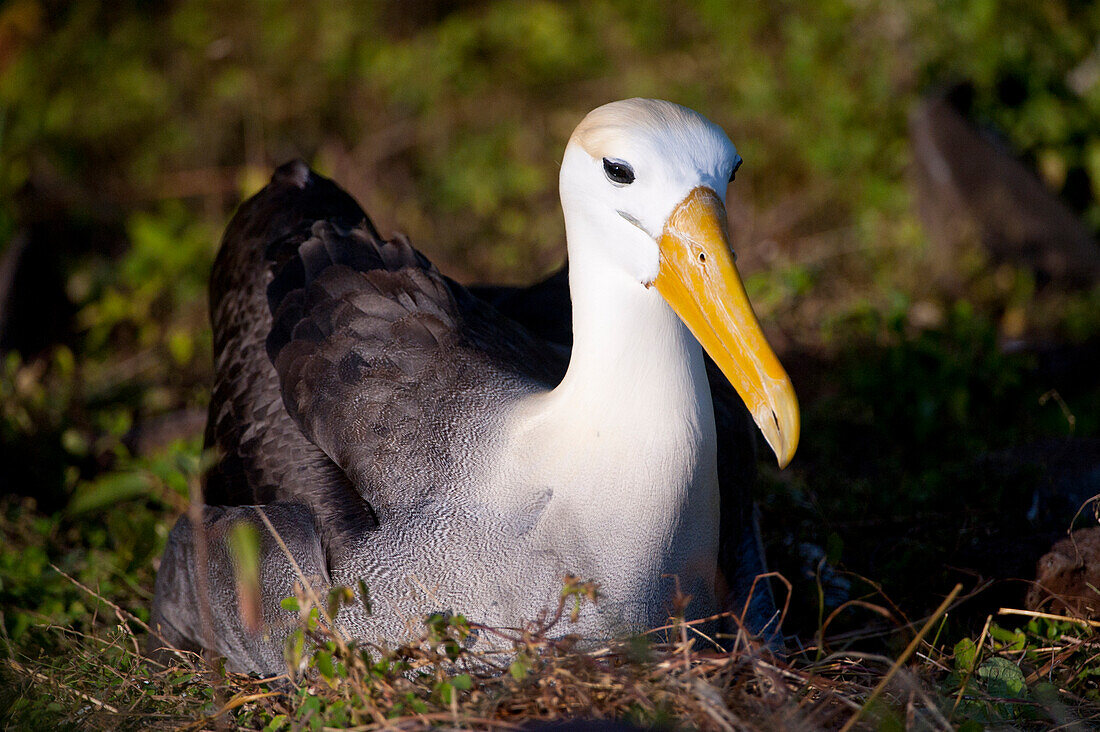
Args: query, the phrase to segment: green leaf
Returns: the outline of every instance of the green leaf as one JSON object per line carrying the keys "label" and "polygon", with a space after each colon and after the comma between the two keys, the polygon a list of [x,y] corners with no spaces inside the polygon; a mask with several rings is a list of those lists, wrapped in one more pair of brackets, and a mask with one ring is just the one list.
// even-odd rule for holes
{"label": "green leaf", "polygon": [[323,677],[330,682],[335,678],[335,671],[332,654],[326,651],[317,651],[314,656],[314,664]]}
{"label": "green leaf", "polygon": [[987,690],[991,695],[1003,698],[1021,698],[1026,695],[1026,686],[1024,674],[1017,665],[1002,657],[992,657],[982,663],[977,672],[978,676],[985,681]]}
{"label": "green leaf", "polygon": [[1009,630],[994,624],[990,628],[989,632],[991,637],[1004,644],[1009,648],[1016,651],[1022,650],[1026,647],[1027,641],[1026,635],[1020,631]]}
{"label": "green leaf", "polygon": [[277,732],[287,726],[289,720],[287,714],[278,714],[272,718],[264,728],[264,732]]}
{"label": "green leaf", "polygon": [[292,612],[300,612],[300,607],[297,598],[293,597],[288,597],[280,600],[280,606],[285,610]]}
{"label": "green leaf", "polygon": [[328,593],[326,607],[329,619],[335,619],[341,607],[346,604],[350,604],[354,599],[354,595],[351,589],[345,586],[338,586],[330,589]]}
{"label": "green leaf", "polygon": [[970,670],[973,666],[977,651],[977,647],[973,641],[968,638],[963,638],[954,646],[954,661],[956,669],[965,672]]}
{"label": "green leaf", "polygon": [[414,713],[422,714],[427,713],[428,708],[424,701],[416,696],[413,692],[407,692],[404,697],[404,701],[400,701],[394,705],[391,711],[387,716],[393,717],[402,715],[405,709],[409,710]]}
{"label": "green leaf", "polygon": [[292,672],[296,672],[300,665],[303,656],[305,639],[303,631],[299,628],[289,635],[284,645],[284,656],[289,668]]}
{"label": "green leaf", "polygon": [[368,616],[372,614],[372,608],[369,591],[368,587],[364,580],[360,579],[357,584],[361,601],[365,611]]}
{"label": "green leaf", "polygon": [[152,491],[148,474],[136,472],[109,473],[93,481],[81,484],[65,509],[70,516],[74,516],[112,507],[121,502],[147,496]]}
{"label": "green leaf", "polygon": [[529,660],[522,654],[516,657],[509,666],[509,671],[512,677],[517,681],[521,681],[526,678],[530,671],[530,665]]}
{"label": "green leaf", "polygon": [[442,704],[451,704],[453,700],[453,696],[455,692],[453,685],[446,681],[441,681],[435,686]]}
{"label": "green leaf", "polygon": [[300,721],[306,719],[308,715],[316,715],[320,712],[322,701],[319,697],[310,694],[303,702],[299,708],[297,716]]}

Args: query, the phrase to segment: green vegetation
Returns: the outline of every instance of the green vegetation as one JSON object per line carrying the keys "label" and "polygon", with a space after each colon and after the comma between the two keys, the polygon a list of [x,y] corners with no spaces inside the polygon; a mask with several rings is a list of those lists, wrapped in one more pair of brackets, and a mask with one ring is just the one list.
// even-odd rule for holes
{"label": "green vegetation", "polygon": [[[27,247],[23,305],[0,316],[0,615],[0,723],[16,727],[202,726],[216,713],[240,727],[282,729],[376,723],[389,715],[434,720],[599,714],[666,723],[765,727],[799,720],[838,728],[869,693],[951,587],[962,581],[968,597],[940,620],[891,686],[868,706],[862,723],[900,729],[910,702],[928,724],[1051,726],[1097,714],[1096,627],[1065,620],[995,614],[999,607],[1021,608],[1025,585],[984,580],[1031,577],[1035,560],[1071,521],[1076,504],[1052,517],[1042,532],[1029,516],[1038,480],[1031,467],[1002,468],[1021,445],[1047,445],[1054,465],[1078,438],[1100,432],[1100,384],[1035,349],[1006,349],[1011,340],[1083,349],[1100,337],[1100,289],[1069,291],[1045,284],[1022,266],[959,259],[963,291],[943,289],[911,196],[907,114],[921,95],[968,81],[974,119],[1003,138],[1093,230],[1100,228],[1100,5],[1070,1],[916,0],[732,3],[607,0],[567,3],[195,1],[182,3],[13,0],[0,6],[0,256]],[[710,660],[696,647],[627,644],[602,661],[529,636],[506,675],[458,663],[441,647],[465,622],[428,618],[425,647],[373,652],[339,646],[303,601],[302,680],[291,686],[221,676],[189,658],[170,670],[142,664],[136,651],[164,538],[202,473],[201,423],[211,377],[205,285],[221,231],[241,199],[261,187],[274,164],[299,155],[346,187],[386,231],[402,229],[445,271],[466,280],[527,282],[558,267],[565,238],[556,199],[557,161],[574,123],[600,102],[635,95],[664,97],[694,107],[724,126],[747,160],[729,194],[732,234],[754,304],[790,366],[804,406],[803,446],[789,470],[765,469],[760,494],[769,559],[794,585],[787,627],[806,648],[784,663],[745,656]],[[735,715],[717,723],[714,698]]]}

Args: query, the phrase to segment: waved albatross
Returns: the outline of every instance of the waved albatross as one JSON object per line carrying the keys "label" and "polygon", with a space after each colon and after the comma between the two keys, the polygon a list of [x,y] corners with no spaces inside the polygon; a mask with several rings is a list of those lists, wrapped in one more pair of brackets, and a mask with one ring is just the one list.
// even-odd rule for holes
{"label": "waved albatross", "polygon": [[[194,651],[205,645],[199,587],[209,595],[214,649],[234,671],[284,671],[283,640],[297,620],[279,601],[294,594],[298,568],[317,588],[366,582],[372,612],[356,602],[340,611],[336,623],[347,637],[389,645],[414,638],[424,614],[450,609],[489,626],[515,627],[555,607],[567,573],[600,583],[600,600],[562,631],[597,639],[654,627],[667,621],[677,586],[692,598],[685,614],[702,618],[725,606],[739,610],[763,565],[749,517],[746,489],[754,474],[752,416],[783,467],[798,445],[799,413],[792,385],[762,335],[734,265],[722,196],[742,159],[722,129],[692,110],[664,101],[633,99],[603,105],[586,116],[569,140],[560,169],[560,195],[566,224],[573,341],[571,352],[544,340],[440,273],[400,235],[385,241],[348,194],[298,161],[279,168],[268,186],[242,206],[227,229],[210,281],[216,376],[206,438],[222,455],[206,479],[204,517],[207,577],[199,581],[196,535],[186,515],[176,522],[158,572],[152,620],[164,641]],[[252,523],[260,532],[262,631],[244,622],[239,609],[229,534],[236,522]],[[766,592],[756,591],[748,619],[756,631],[768,622],[773,606]],[[745,404],[711,394],[729,388],[704,358],[704,348]],[[292,564],[258,512],[263,511],[294,559]]]}

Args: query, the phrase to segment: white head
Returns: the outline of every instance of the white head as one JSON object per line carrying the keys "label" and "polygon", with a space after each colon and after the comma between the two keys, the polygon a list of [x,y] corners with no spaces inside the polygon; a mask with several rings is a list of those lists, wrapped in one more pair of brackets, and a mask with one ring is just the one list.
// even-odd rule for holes
{"label": "white head", "polygon": [[560,174],[560,190],[569,238],[571,268],[589,267],[608,276],[628,275],[641,287],[655,287],[734,385],[783,466],[791,459],[799,437],[798,405],[791,383],[765,339],[746,296],[729,243],[723,194],[742,160],[722,129],[692,110],[661,100],[631,99],[607,104],[589,113],[573,133],[566,150]]}
{"label": "white head", "polygon": [[576,215],[597,221],[605,235],[602,241],[609,249],[606,254],[646,286],[655,280],[659,267],[658,241],[674,208],[700,185],[718,193],[723,200],[726,186],[741,163],[741,157],[723,129],[693,110],[666,101],[636,98],[606,104],[590,112],[572,133],[561,167],[560,186],[562,202],[568,216]]}

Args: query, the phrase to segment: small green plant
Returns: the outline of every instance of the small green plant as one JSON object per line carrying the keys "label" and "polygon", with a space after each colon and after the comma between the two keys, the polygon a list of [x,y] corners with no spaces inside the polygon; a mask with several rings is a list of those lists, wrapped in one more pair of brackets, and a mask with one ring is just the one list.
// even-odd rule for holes
{"label": "small green plant", "polygon": [[1060,697],[1065,692],[1094,701],[1100,700],[1096,678],[1100,672],[1094,653],[1089,650],[1096,637],[1095,629],[1088,623],[1069,618],[1033,617],[1022,627],[1009,628],[995,622],[988,623],[985,633],[976,639],[964,637],[955,644],[951,658],[951,671],[942,680],[944,690],[953,696],[953,717],[959,721],[996,725],[1025,721],[1064,724],[1074,720],[1075,714]]}

